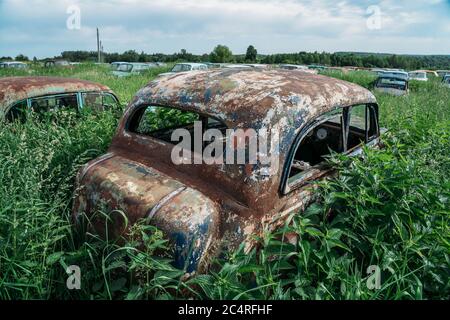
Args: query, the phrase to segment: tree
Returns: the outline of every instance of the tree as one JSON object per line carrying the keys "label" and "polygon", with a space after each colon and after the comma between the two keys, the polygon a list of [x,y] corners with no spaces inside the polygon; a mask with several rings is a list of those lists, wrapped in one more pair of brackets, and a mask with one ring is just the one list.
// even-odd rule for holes
{"label": "tree", "polygon": [[123,53],[122,56],[123,61],[128,62],[134,62],[138,61],[139,57],[139,54],[134,50],[128,50]]}
{"label": "tree", "polygon": [[147,57],[146,55],[142,50],[141,53],[140,53],[138,58],[138,62],[147,62]]}
{"label": "tree", "polygon": [[246,57],[245,55],[245,60],[248,62],[256,62],[257,56],[257,52],[256,48],[252,45],[251,45],[247,48]]}
{"label": "tree", "polygon": [[227,46],[221,45],[217,45],[214,49],[210,54],[210,61],[214,63],[224,63],[233,61],[233,55],[231,51]]}
{"label": "tree", "polygon": [[20,54],[16,56],[15,60],[18,61],[29,61],[29,58],[26,56],[22,54]]}

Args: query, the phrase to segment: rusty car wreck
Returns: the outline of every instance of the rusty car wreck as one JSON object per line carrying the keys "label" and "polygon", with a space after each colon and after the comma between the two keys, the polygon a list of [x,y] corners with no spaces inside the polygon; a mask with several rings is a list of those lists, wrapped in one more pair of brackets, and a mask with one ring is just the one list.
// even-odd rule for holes
{"label": "rusty car wreck", "polygon": [[[110,237],[126,236],[131,225],[142,220],[159,228],[172,240],[176,266],[191,274],[205,271],[221,250],[234,248],[243,243],[249,250],[254,244],[254,236],[261,236],[264,230],[273,230],[284,224],[291,214],[301,212],[316,198],[312,182],[330,176],[331,170],[323,164],[330,151],[352,154],[360,152],[363,145],[377,145],[379,141],[378,106],[374,94],[358,85],[325,76],[290,70],[250,70],[237,68],[180,73],[152,81],[138,92],[126,110],[107,153],[85,165],[78,173],[73,212],[74,221],[79,221],[85,216],[91,219],[91,226],[100,233],[107,229]],[[269,174],[259,164],[174,164],[170,158],[175,144],[169,140],[174,126],[141,131],[142,122],[149,115],[153,115],[159,107],[195,115],[178,126],[192,131],[191,119],[201,119],[206,126],[220,130],[245,128],[273,130],[279,133],[277,144],[279,169]],[[93,218],[98,211],[111,214],[112,221],[106,229],[103,220]],[[113,212],[122,212],[126,217],[126,221],[118,214],[112,218]]]}
{"label": "rusty car wreck", "polygon": [[55,77],[6,77],[0,79],[0,121],[24,120],[27,111],[34,111],[40,113],[66,108],[78,111],[86,106],[98,109],[102,109],[113,106],[118,104],[118,99],[112,90],[107,86],[89,81],[76,79]]}

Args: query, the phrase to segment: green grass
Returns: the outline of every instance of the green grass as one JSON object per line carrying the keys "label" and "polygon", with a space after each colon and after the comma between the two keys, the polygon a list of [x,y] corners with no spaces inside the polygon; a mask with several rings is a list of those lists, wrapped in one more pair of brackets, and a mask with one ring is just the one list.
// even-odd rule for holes
{"label": "green grass", "polygon": [[[124,243],[77,233],[72,227],[70,215],[74,176],[83,164],[106,151],[118,122],[117,112],[76,116],[64,114],[41,121],[29,121],[25,124],[8,124],[0,128],[0,299],[170,299],[188,296],[199,299],[450,299],[450,90],[440,86],[436,80],[428,83],[412,83],[410,95],[403,97],[377,96],[380,105],[381,125],[390,130],[383,139],[386,148],[379,150],[367,150],[359,160],[336,155],[330,162],[341,171],[339,177],[321,184],[319,202],[300,215],[292,215],[289,224],[274,234],[267,234],[260,240],[261,248],[246,255],[240,249],[219,260],[209,273],[184,282],[180,271],[172,268],[166,251],[167,243],[160,232],[149,226],[135,225],[131,238]],[[125,105],[137,90],[154,77],[156,73],[120,79],[110,75],[107,68],[91,65],[68,69],[33,69],[20,74],[71,76],[107,84],[117,93]],[[69,265],[80,265],[82,276],[81,290],[67,290],[65,268]],[[382,271],[382,288],[372,291],[366,286],[369,265],[378,265]],[[346,74],[336,73],[330,74],[369,87],[374,77],[364,72]],[[297,234],[299,241],[294,245],[281,240],[286,232]],[[0,71],[0,76],[18,75],[17,71]]]}

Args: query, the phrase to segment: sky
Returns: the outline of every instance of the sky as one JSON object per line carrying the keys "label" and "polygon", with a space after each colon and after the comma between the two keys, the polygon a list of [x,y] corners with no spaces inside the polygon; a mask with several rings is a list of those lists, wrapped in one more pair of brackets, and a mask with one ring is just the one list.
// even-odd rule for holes
{"label": "sky", "polygon": [[343,51],[376,52],[404,54],[450,54],[450,0],[382,0],[378,1],[300,0],[93,0],[0,0],[0,56],[15,56],[20,53],[32,57],[42,58],[59,55],[62,51],[75,50],[96,51],[96,27],[99,27],[104,50],[108,52],[121,52],[131,49],[148,53],[173,53],[185,49],[189,52],[197,54],[209,53],[218,44],[225,44],[236,54],[245,52],[249,44],[255,45],[259,53],[266,54],[306,51],[325,51],[330,52]]}

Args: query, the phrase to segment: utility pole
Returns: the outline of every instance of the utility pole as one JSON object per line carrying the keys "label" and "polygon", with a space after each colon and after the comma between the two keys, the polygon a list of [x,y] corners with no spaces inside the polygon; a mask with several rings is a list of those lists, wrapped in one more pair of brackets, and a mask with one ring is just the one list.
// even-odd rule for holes
{"label": "utility pole", "polygon": [[101,40],[100,43],[100,61],[101,63],[105,62],[102,60],[104,60],[103,53],[103,45]]}
{"label": "utility pole", "polygon": [[100,46],[99,34],[99,30],[97,27],[97,47],[98,59],[98,63],[102,62],[101,61]]}

